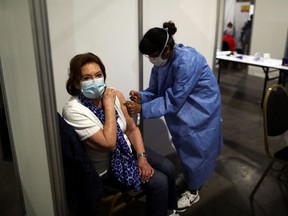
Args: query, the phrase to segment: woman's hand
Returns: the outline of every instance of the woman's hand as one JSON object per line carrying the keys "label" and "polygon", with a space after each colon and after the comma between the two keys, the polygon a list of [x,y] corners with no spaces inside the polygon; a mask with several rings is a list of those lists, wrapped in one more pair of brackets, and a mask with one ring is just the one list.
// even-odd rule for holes
{"label": "woman's hand", "polygon": [[141,179],[142,183],[144,183],[148,182],[150,178],[154,175],[154,170],[150,165],[148,162],[146,157],[140,157],[138,160],[138,166],[139,172]]}
{"label": "woman's hand", "polygon": [[114,108],[114,106],[116,95],[116,89],[114,88],[108,87],[103,94],[103,103],[104,107],[110,107]]}
{"label": "woman's hand", "polygon": [[129,94],[130,96],[130,100],[134,101],[135,102],[140,104],[141,102],[141,94],[138,92],[134,90],[131,90]]}
{"label": "woman's hand", "polygon": [[133,114],[137,113],[141,113],[142,106],[141,105],[141,104],[133,102],[134,101],[126,101],[125,104],[130,115]]}

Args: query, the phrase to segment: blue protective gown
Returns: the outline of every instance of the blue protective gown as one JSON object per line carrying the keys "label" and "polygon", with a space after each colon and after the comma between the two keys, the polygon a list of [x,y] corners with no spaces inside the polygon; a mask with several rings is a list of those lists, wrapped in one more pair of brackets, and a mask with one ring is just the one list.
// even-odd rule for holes
{"label": "blue protective gown", "polygon": [[193,190],[199,189],[213,172],[216,164],[216,160],[222,148],[221,121],[221,97],[219,87],[214,75],[205,58],[193,48],[185,46],[181,44],[175,44],[173,51],[173,57],[163,66],[159,67],[153,66],[151,73],[149,87],[145,90],[140,92],[142,99],[142,114],[143,118],[157,118],[164,116],[168,128],[172,137],[172,141],[177,151],[182,163],[187,182],[188,189]]}

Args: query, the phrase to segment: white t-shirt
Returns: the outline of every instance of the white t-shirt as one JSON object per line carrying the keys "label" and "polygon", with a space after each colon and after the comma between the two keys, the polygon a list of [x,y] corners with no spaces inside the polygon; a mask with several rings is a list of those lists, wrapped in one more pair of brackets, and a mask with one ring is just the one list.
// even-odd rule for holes
{"label": "white t-shirt", "polygon": [[[79,136],[82,142],[84,141],[96,133],[98,130],[103,129],[103,125],[93,112],[88,108],[81,103],[78,97],[73,96],[69,100],[65,105],[62,112],[62,115],[67,122],[74,128],[76,132]],[[87,153],[95,168],[99,175],[107,170],[110,166],[110,151],[104,150],[100,148],[92,149],[85,145],[86,149],[87,149]],[[114,106],[118,113],[118,117],[117,122],[124,133],[127,127],[125,117],[121,109],[120,101],[117,96],[116,98]],[[124,134],[124,135],[125,139],[131,150],[131,144],[127,136]]]}

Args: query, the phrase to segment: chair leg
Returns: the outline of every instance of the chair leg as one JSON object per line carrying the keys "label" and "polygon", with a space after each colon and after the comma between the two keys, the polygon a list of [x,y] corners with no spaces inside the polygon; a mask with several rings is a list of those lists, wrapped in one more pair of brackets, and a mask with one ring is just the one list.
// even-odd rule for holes
{"label": "chair leg", "polygon": [[112,216],[114,214],[115,210],[116,203],[118,199],[122,196],[122,193],[120,192],[117,193],[112,195],[109,195],[105,197],[103,197],[101,201],[105,203],[108,202],[109,204],[109,206],[107,216]]}
{"label": "chair leg", "polygon": [[273,160],[272,160],[267,167],[259,180],[253,190],[249,197],[250,200],[253,200],[253,198],[258,189],[266,176],[272,167],[275,161]]}
{"label": "chair leg", "polygon": [[115,209],[116,203],[118,200],[122,195],[122,194],[123,193],[119,192],[115,195],[114,196],[114,197],[110,205],[110,207],[109,211],[108,216],[112,216],[115,212]]}

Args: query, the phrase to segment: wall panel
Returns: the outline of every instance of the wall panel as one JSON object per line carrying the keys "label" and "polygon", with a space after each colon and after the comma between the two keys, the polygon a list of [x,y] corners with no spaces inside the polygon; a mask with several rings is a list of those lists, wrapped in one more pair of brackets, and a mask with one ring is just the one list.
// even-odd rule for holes
{"label": "wall panel", "polygon": [[11,136],[11,142],[15,150],[14,160],[15,164],[18,168],[26,211],[28,216],[40,215],[47,216],[54,216],[54,211],[51,191],[51,185],[48,167],[44,130],[43,124],[36,66],[32,32],[32,28],[29,5],[28,1],[6,0],[0,1],[0,40],[1,42],[0,51],[3,73],[3,83],[0,84],[4,86],[5,104],[8,112],[6,112]]}
{"label": "wall panel", "polygon": [[87,0],[85,1],[71,0],[59,1],[53,0],[47,2],[48,8],[51,43],[57,102],[57,108],[60,112],[65,103],[70,97],[66,91],[65,86],[70,59],[77,54],[87,52],[92,52],[99,56],[105,65],[107,74],[107,85],[115,87],[124,93],[124,97],[128,97],[129,90],[133,88],[138,88],[138,34],[137,1],[133,0],[120,0],[116,1],[96,0]]}

